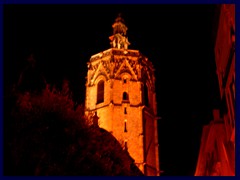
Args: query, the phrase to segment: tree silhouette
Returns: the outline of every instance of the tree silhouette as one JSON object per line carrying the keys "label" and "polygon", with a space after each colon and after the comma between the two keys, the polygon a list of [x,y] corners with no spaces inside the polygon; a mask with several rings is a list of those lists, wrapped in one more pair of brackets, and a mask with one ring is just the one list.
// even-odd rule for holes
{"label": "tree silhouette", "polygon": [[55,88],[51,88],[49,84],[39,93],[15,91],[11,96],[4,99],[5,110],[4,117],[4,175],[70,175],[91,175],[114,176],[118,175],[133,176],[143,175],[135,165],[133,159],[129,156],[128,152],[123,150],[121,146],[115,138],[109,133],[103,129],[91,125],[89,120],[84,115],[84,106],[78,106],[74,109],[74,104],[68,95],[70,92],[66,92],[67,86],[60,91]]}

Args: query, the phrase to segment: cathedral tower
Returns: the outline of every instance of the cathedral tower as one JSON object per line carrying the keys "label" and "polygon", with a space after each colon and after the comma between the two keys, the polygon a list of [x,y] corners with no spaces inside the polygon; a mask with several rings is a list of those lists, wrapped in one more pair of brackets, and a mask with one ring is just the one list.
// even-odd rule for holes
{"label": "cathedral tower", "polygon": [[89,116],[97,115],[98,126],[105,129],[113,134],[118,141],[122,144],[124,149],[128,150],[130,156],[134,159],[135,163],[145,175],[160,175],[159,164],[159,157],[157,123],[157,108],[155,88],[155,82],[154,69],[151,62],[137,50],[131,50],[127,48],[130,44],[126,35],[127,29],[121,16],[119,15],[112,26],[113,28],[113,35],[109,37],[111,46],[111,48],[97,54],[93,55],[88,63],[88,69],[86,87],[85,113]]}

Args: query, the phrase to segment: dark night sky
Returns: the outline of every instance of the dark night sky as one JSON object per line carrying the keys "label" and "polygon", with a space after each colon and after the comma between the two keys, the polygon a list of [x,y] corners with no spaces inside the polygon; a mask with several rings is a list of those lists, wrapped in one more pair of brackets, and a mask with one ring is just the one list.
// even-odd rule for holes
{"label": "dark night sky", "polygon": [[212,118],[211,112],[213,108],[218,107],[218,93],[217,77],[215,73],[214,54],[213,50],[214,44],[214,34],[217,23],[214,16],[216,5],[44,5],[5,5],[4,10],[4,83],[6,91],[18,78],[20,73],[25,67],[27,57],[32,53],[49,83],[60,83],[64,77],[70,80],[75,97],[80,103],[84,103],[85,91],[85,78],[87,71],[86,63],[92,55],[110,48],[108,37],[112,34],[112,24],[120,11],[128,27],[128,37],[131,44],[128,49],[138,49],[153,62],[156,72],[156,86],[158,109],[158,116],[162,117],[159,124],[160,157],[161,169],[165,172],[161,175],[193,175],[195,170],[200,142],[202,126],[208,123]]}

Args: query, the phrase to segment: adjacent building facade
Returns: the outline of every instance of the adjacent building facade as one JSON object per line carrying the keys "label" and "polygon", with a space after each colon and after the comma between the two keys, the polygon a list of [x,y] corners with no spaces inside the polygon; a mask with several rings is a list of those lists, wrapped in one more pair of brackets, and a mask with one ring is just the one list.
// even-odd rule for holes
{"label": "adjacent building facade", "polygon": [[219,110],[214,110],[213,113],[214,119],[210,124],[203,127],[203,130],[199,155],[195,176],[235,176],[235,124],[236,120],[235,115],[235,4],[224,4],[220,6],[220,11],[218,27],[215,46],[215,53],[216,71],[218,78],[219,85],[221,106]]}
{"label": "adjacent building facade", "polygon": [[88,69],[86,87],[85,114],[91,117],[95,113],[94,124],[111,132],[127,151],[134,160],[136,164],[143,173],[148,176],[160,175],[159,160],[159,149],[157,123],[157,108],[155,88],[155,83],[154,68],[151,62],[137,50],[127,49],[130,44],[126,35],[127,31],[127,28],[121,16],[118,16],[113,25],[113,35],[109,37],[111,46],[111,48],[97,54],[93,55],[88,63]]}

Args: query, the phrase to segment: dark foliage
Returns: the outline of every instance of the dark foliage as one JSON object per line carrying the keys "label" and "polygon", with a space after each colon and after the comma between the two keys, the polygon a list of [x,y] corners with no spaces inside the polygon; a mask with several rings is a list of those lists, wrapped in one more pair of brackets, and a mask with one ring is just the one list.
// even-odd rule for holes
{"label": "dark foliage", "polygon": [[142,174],[136,166],[126,150],[124,151],[118,141],[109,133],[103,129],[91,126],[88,120],[84,115],[84,110],[82,106],[76,106],[70,98],[66,82],[61,92],[53,88],[50,88],[48,84],[40,93],[15,91],[9,96],[4,98],[4,175],[64,175],[68,176],[83,175],[90,175],[115,176],[119,175],[128,176],[138,176]]}

